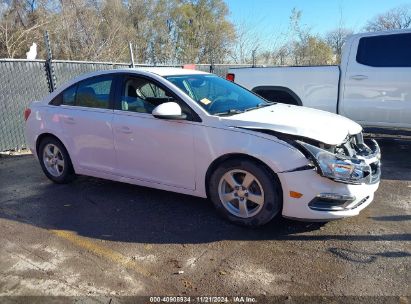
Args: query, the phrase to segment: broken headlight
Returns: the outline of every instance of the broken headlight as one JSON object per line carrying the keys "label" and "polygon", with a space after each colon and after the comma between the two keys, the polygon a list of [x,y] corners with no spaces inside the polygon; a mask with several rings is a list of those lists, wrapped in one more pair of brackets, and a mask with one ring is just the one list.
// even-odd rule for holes
{"label": "broken headlight", "polygon": [[349,158],[343,156],[334,154],[322,149],[301,141],[297,141],[311,157],[312,160],[316,166],[318,173],[323,176],[332,179],[336,181],[354,184],[369,183],[371,178],[371,168],[363,159]]}

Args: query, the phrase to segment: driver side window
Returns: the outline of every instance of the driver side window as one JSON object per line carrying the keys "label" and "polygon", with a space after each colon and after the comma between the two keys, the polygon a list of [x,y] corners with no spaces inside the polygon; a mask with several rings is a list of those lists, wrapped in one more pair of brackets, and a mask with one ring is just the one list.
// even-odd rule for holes
{"label": "driver side window", "polygon": [[134,77],[126,77],[123,84],[122,88],[121,101],[121,110],[125,111],[129,111],[143,113],[151,113],[156,106],[163,103],[168,102],[175,101],[173,98],[168,96],[166,92],[160,87],[153,82],[149,80],[144,78]]}

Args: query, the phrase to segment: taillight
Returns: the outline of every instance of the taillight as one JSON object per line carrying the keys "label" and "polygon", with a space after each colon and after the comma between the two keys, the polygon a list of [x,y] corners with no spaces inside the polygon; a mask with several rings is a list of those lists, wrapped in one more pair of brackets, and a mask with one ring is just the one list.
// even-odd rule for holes
{"label": "taillight", "polygon": [[183,69],[187,69],[196,70],[196,65],[194,64],[185,64],[184,66],[183,64]]}
{"label": "taillight", "polygon": [[28,109],[25,109],[24,114],[24,118],[26,122],[29,117],[31,113],[31,109],[30,108],[26,108]]}
{"label": "taillight", "polygon": [[234,82],[235,78],[235,74],[231,73],[229,73],[226,75],[226,79],[232,82]]}

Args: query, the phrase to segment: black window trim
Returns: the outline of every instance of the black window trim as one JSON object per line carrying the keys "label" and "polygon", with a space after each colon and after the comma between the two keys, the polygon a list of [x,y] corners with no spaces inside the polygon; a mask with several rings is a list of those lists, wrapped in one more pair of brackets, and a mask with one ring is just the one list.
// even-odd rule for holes
{"label": "black window trim", "polygon": [[360,50],[361,41],[364,41],[370,39],[375,39],[387,37],[399,36],[403,36],[407,35],[411,36],[411,33],[407,32],[403,33],[392,34],[378,35],[373,35],[361,37],[358,41],[358,43],[355,56],[355,62],[361,65],[362,65],[375,68],[409,68],[409,66],[403,66],[383,65],[378,65],[367,63],[361,62],[359,58],[360,57],[359,53],[360,54],[359,50]]}
{"label": "black window trim", "polygon": [[251,92],[252,92],[261,98],[264,98],[255,91],[261,90],[274,91],[278,91],[287,93],[294,99],[297,104],[297,105],[302,106],[302,102],[298,95],[293,91],[290,89],[286,87],[280,86],[259,86],[252,88]]}
{"label": "black window trim", "polygon": [[[114,98],[115,100],[114,105],[114,109],[122,111],[121,104],[121,99],[124,88],[126,81],[126,79],[131,78],[142,78],[151,82],[158,86],[174,99],[180,103],[185,105],[185,107],[191,112],[187,116],[187,121],[198,122],[202,123],[202,120],[198,114],[183,100],[175,93],[157,80],[151,77],[145,75],[133,73],[123,72],[121,73],[117,73],[117,79],[118,79],[116,87],[116,93]],[[132,113],[147,114],[151,115],[151,113],[130,112]]]}

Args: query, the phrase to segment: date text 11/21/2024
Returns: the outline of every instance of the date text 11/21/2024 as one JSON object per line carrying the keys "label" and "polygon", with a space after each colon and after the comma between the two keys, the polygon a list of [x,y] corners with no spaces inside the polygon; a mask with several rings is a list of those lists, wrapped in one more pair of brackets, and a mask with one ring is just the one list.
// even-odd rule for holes
{"label": "date text 11/21/2024", "polygon": [[258,302],[255,297],[241,296],[234,296],[230,297],[220,296],[198,296],[194,297],[186,296],[154,296],[150,298],[150,303],[208,303],[256,303]]}

